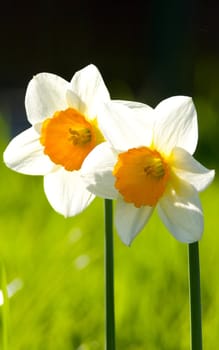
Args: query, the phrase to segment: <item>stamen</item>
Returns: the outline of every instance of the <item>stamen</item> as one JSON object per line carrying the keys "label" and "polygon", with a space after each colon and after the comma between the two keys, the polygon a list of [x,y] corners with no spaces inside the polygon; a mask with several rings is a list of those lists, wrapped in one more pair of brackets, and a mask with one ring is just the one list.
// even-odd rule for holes
{"label": "stamen", "polygon": [[151,164],[144,167],[144,170],[146,175],[150,175],[154,177],[161,178],[163,177],[165,173],[164,170],[163,162],[161,158],[153,158],[155,159],[151,159]]}
{"label": "stamen", "polygon": [[69,138],[70,142],[71,140],[74,145],[81,145],[81,146],[91,141],[91,136],[92,138],[91,131],[87,128],[82,129],[79,131],[75,130],[71,128],[69,128],[69,133],[72,135]]}

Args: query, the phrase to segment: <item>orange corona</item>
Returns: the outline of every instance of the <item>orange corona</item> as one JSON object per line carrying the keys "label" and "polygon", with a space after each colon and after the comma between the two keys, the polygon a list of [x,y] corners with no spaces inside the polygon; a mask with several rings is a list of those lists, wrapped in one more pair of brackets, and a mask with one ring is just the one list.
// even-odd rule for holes
{"label": "orange corona", "polygon": [[169,173],[170,173],[168,165],[160,154],[160,153],[147,147],[137,148],[131,149],[126,152],[119,154],[118,159],[113,171],[113,175],[116,177],[115,186],[126,202],[135,204],[134,205],[138,208],[142,206],[155,206],[160,198],[163,194],[166,188],[167,183],[169,179]]}
{"label": "orange corona", "polygon": [[44,147],[44,153],[50,157],[50,158],[55,164],[63,166],[66,170],[70,171],[79,170],[85,158],[97,144],[101,142],[101,136],[99,131],[96,127],[94,122],[92,123],[86,120],[84,116],[78,111],[72,108],[69,108],[63,111],[59,111],[54,114],[52,118],[49,118],[44,121],[42,126],[40,142]]}

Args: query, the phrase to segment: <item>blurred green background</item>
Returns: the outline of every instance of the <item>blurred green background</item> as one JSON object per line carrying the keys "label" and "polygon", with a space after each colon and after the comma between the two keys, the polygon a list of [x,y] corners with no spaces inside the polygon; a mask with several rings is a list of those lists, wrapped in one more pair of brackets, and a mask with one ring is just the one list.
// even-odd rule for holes
{"label": "blurred green background", "polygon": [[[192,96],[198,112],[199,124],[199,144],[195,157],[209,168],[218,168],[219,131],[218,127],[219,103],[219,86],[218,7],[217,2],[210,1],[205,5],[198,1],[169,1],[167,5],[164,1],[106,2],[97,1],[61,2],[48,0],[32,3],[11,1],[2,4],[0,27],[1,54],[0,59],[0,154],[13,136],[28,127],[24,107],[25,88],[34,74],[45,71],[55,73],[70,81],[73,73],[91,62],[97,65],[101,72],[113,98],[124,98],[141,101],[154,106],[164,98],[180,94]],[[104,348],[104,272],[103,201],[98,199],[83,213],[75,218],[65,219],[52,210],[43,193],[42,178],[25,176],[12,172],[1,161],[0,170],[1,181],[0,202],[0,258],[5,264],[10,294],[9,331],[9,350],[92,350]],[[173,239],[154,214],[152,219],[130,248],[125,247],[115,233],[115,284],[117,343],[118,349],[183,350],[189,349],[189,316],[187,262],[187,246]],[[205,218],[205,232],[200,244],[204,345],[206,350],[215,349],[218,343],[219,316],[219,283],[218,279],[219,247],[218,226],[219,190],[217,176],[213,185],[201,195]]]}

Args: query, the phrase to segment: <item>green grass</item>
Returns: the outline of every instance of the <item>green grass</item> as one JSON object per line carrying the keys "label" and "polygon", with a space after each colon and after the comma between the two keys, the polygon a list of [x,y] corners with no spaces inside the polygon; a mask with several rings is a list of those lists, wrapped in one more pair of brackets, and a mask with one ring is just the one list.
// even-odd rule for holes
{"label": "green grass", "polygon": [[[8,334],[9,332],[8,349],[15,350],[104,350],[104,244],[103,201],[97,198],[86,211],[74,218],[66,219],[53,211],[47,201],[43,191],[42,178],[20,175],[6,168],[2,162],[0,167],[1,185],[0,196],[1,200],[0,213],[0,258],[5,264],[8,284],[18,281],[18,289],[9,300],[10,305]],[[115,232],[115,285],[117,350],[127,350],[185,350],[189,349],[189,319],[187,245],[178,242],[167,232],[155,213],[145,229],[136,239],[130,248],[123,245]],[[218,342],[219,316],[219,283],[218,279],[219,259],[219,237],[218,233],[219,221],[219,186],[217,181],[201,195],[205,216],[205,232],[200,244],[201,277],[202,289],[204,350],[216,349]],[[1,153],[7,143],[2,142]]]}

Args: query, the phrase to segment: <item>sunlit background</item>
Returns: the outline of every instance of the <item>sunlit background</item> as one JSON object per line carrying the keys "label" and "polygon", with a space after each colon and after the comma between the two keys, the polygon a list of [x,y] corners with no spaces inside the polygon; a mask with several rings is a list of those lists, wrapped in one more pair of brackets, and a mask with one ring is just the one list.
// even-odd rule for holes
{"label": "sunlit background", "polygon": [[[78,1],[58,1],[46,0],[33,3],[9,1],[3,5],[0,17],[0,145],[2,153],[11,138],[29,126],[26,120],[24,101],[26,87],[32,76],[40,72],[51,72],[70,80],[75,72],[90,63],[97,65],[113,98],[137,100],[155,107],[162,99],[175,95],[188,95],[193,97],[198,112],[199,128],[199,144],[195,157],[209,168],[218,168],[219,130],[219,25],[218,18],[219,6],[211,0],[204,5],[199,1],[139,1],[130,2]],[[51,209],[44,194],[41,177],[30,177],[11,172],[1,161],[0,170],[1,181],[0,198],[0,258],[6,269],[10,305],[9,316],[9,350],[104,350],[104,271],[103,202],[99,198],[83,213],[74,218],[65,219]],[[189,320],[187,258],[187,246],[176,241],[163,226],[155,214],[149,224],[128,249],[121,243],[115,230],[115,285],[117,345],[119,350],[189,350]],[[218,215],[219,201],[219,190],[217,175],[214,184],[201,195],[205,217],[205,232],[200,244],[204,346],[205,350],[215,349],[219,341],[219,283],[218,279],[219,257]],[[0,310],[4,301],[0,292]]]}

